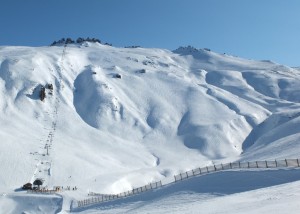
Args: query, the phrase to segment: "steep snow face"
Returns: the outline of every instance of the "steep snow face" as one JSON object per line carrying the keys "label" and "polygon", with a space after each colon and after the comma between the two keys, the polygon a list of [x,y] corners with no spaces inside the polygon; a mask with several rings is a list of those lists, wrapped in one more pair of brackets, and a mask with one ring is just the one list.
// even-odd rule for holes
{"label": "steep snow face", "polygon": [[[180,48],[173,52],[159,49],[127,48],[118,48],[89,43],[75,45],[33,48],[29,47],[2,47],[0,51],[0,140],[0,158],[2,174],[0,172],[0,189],[18,188],[21,184],[41,177],[49,187],[56,185],[65,186],[76,185],[83,191],[89,189],[95,192],[116,193],[172,175],[180,171],[215,162],[242,159],[289,157],[297,156],[296,150],[300,148],[299,140],[300,90],[300,74],[298,70],[267,61],[254,61],[192,48]],[[52,83],[53,89],[45,88],[46,98],[41,102],[39,98],[41,88]]]}

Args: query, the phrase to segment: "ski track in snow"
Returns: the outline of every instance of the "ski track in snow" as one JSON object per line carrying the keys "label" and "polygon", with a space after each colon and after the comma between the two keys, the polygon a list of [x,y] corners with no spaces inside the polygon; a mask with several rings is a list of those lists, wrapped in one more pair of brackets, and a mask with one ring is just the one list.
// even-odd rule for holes
{"label": "ski track in snow", "polygon": [[59,76],[58,80],[59,84],[58,88],[54,94],[50,96],[51,99],[55,99],[55,103],[53,107],[44,112],[45,115],[47,115],[46,121],[48,126],[44,126],[44,129],[48,132],[46,140],[42,141],[43,142],[42,147],[34,154],[38,154],[38,160],[35,171],[32,177],[31,182],[32,184],[36,179],[40,179],[44,180],[44,185],[46,189],[53,189],[49,186],[49,181],[51,174],[52,156],[53,156],[52,152],[53,142],[56,130],[58,114],[59,111],[60,101],[58,97],[63,89],[62,74],[64,71],[63,63],[66,52],[67,45],[65,45],[61,56],[60,63],[60,72],[58,72]]}

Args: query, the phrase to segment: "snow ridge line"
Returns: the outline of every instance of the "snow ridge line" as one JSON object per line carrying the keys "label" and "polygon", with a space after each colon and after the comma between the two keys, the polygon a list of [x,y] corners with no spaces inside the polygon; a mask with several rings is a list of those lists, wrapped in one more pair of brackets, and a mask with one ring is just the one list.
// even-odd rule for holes
{"label": "snow ridge line", "polygon": [[223,171],[227,171],[231,170],[238,169],[245,171],[252,169],[263,168],[261,169],[274,168],[288,168],[292,167],[295,168],[300,167],[300,159],[283,159],[285,160],[263,161],[241,162],[235,162],[223,164],[213,165],[198,168],[175,175],[174,176],[174,180],[170,181],[171,180],[161,180],[157,182],[154,182],[144,186],[132,189],[132,190],[124,192],[114,195],[109,195],[93,193],[89,194],[89,196],[97,196],[95,197],[89,198],[82,200],[73,200],[70,207],[70,211],[79,211],[86,208],[109,201],[116,200],[128,197],[135,195],[140,194],[147,191],[164,187],[164,186],[179,182],[196,176],[201,176],[210,173],[215,173]]}

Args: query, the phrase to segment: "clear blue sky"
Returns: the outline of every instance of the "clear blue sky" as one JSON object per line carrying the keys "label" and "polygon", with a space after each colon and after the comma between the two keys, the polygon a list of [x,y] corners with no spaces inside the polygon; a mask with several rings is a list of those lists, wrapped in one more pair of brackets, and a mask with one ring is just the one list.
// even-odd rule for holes
{"label": "clear blue sky", "polygon": [[74,39],[78,37],[96,37],[104,42],[108,42],[116,46],[139,45],[145,47],[155,47],[173,50],[180,46],[192,45],[197,48],[207,47],[217,52],[230,54],[252,59],[268,59],[291,66],[300,66],[300,0],[80,0],[0,0],[0,45],[11,45],[42,46],[47,45],[63,37],[70,37]]}

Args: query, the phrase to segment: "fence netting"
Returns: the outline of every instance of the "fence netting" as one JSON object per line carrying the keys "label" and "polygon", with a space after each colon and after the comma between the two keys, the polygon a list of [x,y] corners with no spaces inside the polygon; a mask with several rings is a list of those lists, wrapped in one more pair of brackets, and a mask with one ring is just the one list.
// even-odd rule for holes
{"label": "fence netting", "polygon": [[237,162],[222,164],[208,166],[187,171],[174,176],[175,182],[186,179],[193,176],[205,174],[218,171],[234,169],[258,168],[270,168],[291,167],[299,167],[299,159],[286,159],[284,160],[259,161],[245,162]]}
{"label": "fence netting", "polygon": [[[214,172],[228,170],[236,169],[271,168],[277,168],[296,167],[300,167],[300,163],[299,159],[287,159],[283,160],[260,161],[242,162],[236,162],[223,164],[211,165],[209,166],[196,168],[176,175],[174,175],[174,180],[169,183],[181,181],[195,176],[202,175]],[[97,193],[91,193],[88,195],[93,197],[86,199],[78,201],[73,201],[72,209],[74,209],[95,204],[113,200],[123,198],[142,193],[146,191],[156,189],[162,187],[162,181],[153,182],[141,187],[140,187],[114,195],[108,195]]]}

